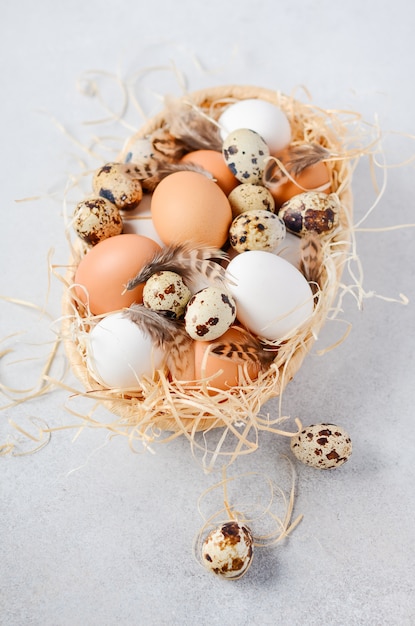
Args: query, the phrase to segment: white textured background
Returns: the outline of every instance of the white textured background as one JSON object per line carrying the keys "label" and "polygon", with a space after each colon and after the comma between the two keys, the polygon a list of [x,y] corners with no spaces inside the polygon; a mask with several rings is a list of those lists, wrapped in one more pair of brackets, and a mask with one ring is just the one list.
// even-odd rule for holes
{"label": "white textured background", "polygon": [[[361,312],[352,297],[345,298],[343,318],[354,326],[346,342],[322,358],[311,354],[283,397],[283,412],[304,422],[332,421],[345,425],[353,438],[354,452],[350,462],[333,472],[322,473],[297,465],[298,479],[294,514],[305,518],[287,541],[258,552],[249,573],[237,583],[222,582],[203,570],[192,556],[192,542],[202,523],[197,504],[199,496],[221,477],[204,475],[183,439],[155,449],[156,454],[132,454],[124,438],[109,440],[104,430],[57,430],[46,447],[33,455],[0,457],[0,623],[7,626],[220,625],[406,625],[415,624],[414,567],[414,359],[415,343],[414,228],[358,235],[358,249],[365,274],[364,289],[395,300],[402,292],[410,299],[407,306],[373,297],[366,299]],[[68,253],[63,224],[63,194],[67,180],[94,163],[82,147],[90,145],[105,159],[110,158],[130,131],[122,123],[83,124],[109,116],[92,92],[93,79],[102,87],[104,100],[119,109],[122,95],[114,75],[125,81],[135,75],[138,95],[150,115],[162,106],[158,94],[180,91],[173,67],[186,78],[189,90],[227,82],[256,84],[288,93],[304,84],[315,103],[326,108],[352,109],[383,129],[386,162],[400,163],[415,154],[414,130],[414,9],[407,0],[335,3],[327,0],[276,2],[272,0],[144,2],[17,0],[1,4],[0,61],[2,96],[0,102],[1,185],[0,295],[46,307],[50,319],[33,309],[1,300],[1,350],[13,349],[0,361],[0,383],[18,389],[35,387],[49,349],[60,313],[61,286],[55,278],[48,287],[48,252],[54,248],[52,263],[65,265]],[[67,391],[58,390],[0,413],[0,444],[17,435],[11,422],[36,434],[33,419],[57,427],[80,423],[66,407],[85,413],[92,407],[70,399]],[[365,226],[374,228],[415,222],[413,193],[414,163],[388,170],[387,190]],[[232,477],[247,471],[264,472],[286,489],[291,475],[281,455],[288,451],[288,440],[262,435],[259,451],[240,460],[228,470]],[[360,218],[374,199],[368,163],[361,161],[354,180],[356,220]],[[330,323],[315,348],[327,346],[345,327]],[[54,364],[53,375],[60,379],[66,366],[62,353]],[[124,118],[135,127],[142,121],[133,106]],[[21,439],[16,450],[27,451],[33,442]],[[277,401],[264,408],[276,416]],[[232,497],[246,500],[243,486]],[[69,372],[66,383],[78,385]],[[80,186],[68,198],[75,202]],[[38,200],[16,202],[32,196]]]}

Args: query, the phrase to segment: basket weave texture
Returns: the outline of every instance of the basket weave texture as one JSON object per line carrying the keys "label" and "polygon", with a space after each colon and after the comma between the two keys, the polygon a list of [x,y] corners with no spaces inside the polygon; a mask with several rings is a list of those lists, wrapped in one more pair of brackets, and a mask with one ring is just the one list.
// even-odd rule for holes
{"label": "basket weave texture", "polygon": [[[282,345],[271,367],[256,380],[240,387],[210,395],[206,384],[188,384],[172,381],[162,372],[158,372],[153,380],[144,379],[139,389],[127,394],[102,387],[91,376],[86,367],[85,343],[79,330],[79,311],[70,286],[73,282],[76,269],[83,252],[75,247],[67,269],[66,282],[68,286],[63,295],[63,317],[62,330],[67,355],[73,371],[84,387],[89,397],[94,397],[116,416],[113,430],[131,437],[151,439],[164,431],[184,434],[189,437],[196,432],[221,427],[235,431],[235,424],[245,424],[247,429],[253,426],[257,429],[270,428],[270,420],[260,416],[261,407],[271,398],[279,395],[301,366],[333,307],[350,244],[352,214],[351,163],[345,157],[329,159],[328,165],[331,173],[332,189],[340,199],[340,224],[330,237],[325,238],[321,288],[313,316],[305,329]],[[224,106],[230,102],[248,98],[260,98],[278,105],[285,111],[291,123],[293,141],[301,142],[308,141],[310,136],[334,154],[342,152],[342,122],[329,113],[309,103],[304,104],[279,92],[254,86],[228,85],[202,90],[188,94],[185,99],[217,120]],[[165,125],[165,112],[162,111],[147,122],[137,133],[136,137],[146,137]]]}

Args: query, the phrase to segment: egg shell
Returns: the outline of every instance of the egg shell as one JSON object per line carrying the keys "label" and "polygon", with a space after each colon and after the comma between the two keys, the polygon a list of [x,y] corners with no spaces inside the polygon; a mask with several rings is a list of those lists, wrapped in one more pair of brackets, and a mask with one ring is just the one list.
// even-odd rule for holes
{"label": "egg shell", "polygon": [[164,358],[164,352],[155,346],[149,337],[133,322],[122,313],[115,313],[106,316],[94,327],[88,335],[87,344],[87,366],[91,374],[95,379],[106,387],[126,389],[127,388],[138,388],[138,381],[142,376],[152,377],[155,370],[161,366]]}
{"label": "egg shell", "polygon": [[233,326],[228,330],[217,340],[209,342],[195,341],[193,346],[194,352],[194,375],[196,380],[207,379],[211,379],[208,384],[210,388],[208,391],[209,395],[215,395],[216,390],[228,390],[235,386],[241,385],[247,378],[253,381],[257,379],[260,369],[259,365],[250,359],[244,360],[240,358],[225,358],[217,355],[211,351],[212,346],[219,344],[233,343],[243,341],[243,336],[241,331],[237,327]]}
{"label": "egg shell", "polygon": [[239,183],[226,164],[222,153],[214,150],[204,150],[200,149],[189,153],[182,158],[180,162],[185,163],[193,163],[202,167],[208,172],[211,173],[215,181],[227,196]]}
{"label": "egg shell", "polygon": [[285,339],[309,320],[313,312],[313,296],[310,286],[305,278],[291,263],[270,252],[260,251],[247,251],[234,257],[227,267],[225,276],[230,281],[229,289],[236,302],[238,320],[256,335],[271,341]]}
{"label": "egg shell", "polygon": [[300,236],[310,232],[322,235],[329,233],[336,228],[339,222],[339,200],[336,194],[331,194],[327,195],[320,192],[304,192],[293,197],[282,205],[278,213],[279,217],[283,220],[287,228],[292,232]]}
{"label": "egg shell", "polygon": [[261,136],[267,144],[271,153],[280,151],[290,143],[291,139],[291,127],[287,116],[284,111],[274,104],[261,99],[250,98],[230,104],[219,117],[218,122],[221,127],[221,134],[223,139],[231,132],[239,128],[249,128],[255,131]]}
{"label": "egg shell", "polygon": [[229,579],[235,579],[240,577],[245,574],[251,564],[253,556],[253,537],[251,531],[246,525],[233,521],[229,521],[211,532],[204,541],[202,548],[202,561],[204,565],[208,570],[221,577]]}
{"label": "egg shell", "polygon": [[94,174],[92,182],[93,189],[96,194],[112,202],[118,209],[127,211],[135,208],[141,200],[143,195],[141,183],[138,177],[138,172],[134,170],[134,165],[114,162],[106,164],[97,170]]}
{"label": "egg shell", "polygon": [[142,301],[143,284],[136,286],[133,290],[123,293],[126,285],[161,248],[158,244],[149,238],[134,234],[122,234],[103,240],[89,250],[81,260],[76,271],[74,279],[76,296],[85,304],[89,302],[89,307],[92,314],[97,315],[112,312]]}
{"label": "egg shell", "polygon": [[151,205],[152,219],[158,235],[166,245],[192,242],[198,244],[221,248],[227,240],[229,227],[232,220],[232,213],[227,197],[217,184],[203,174],[190,171],[180,171],[168,175],[159,183],[153,193]]}
{"label": "egg shell", "polygon": [[216,339],[225,333],[230,327],[235,320],[236,310],[235,302],[230,294],[226,291],[218,287],[209,286],[203,289],[192,296],[187,305],[184,319],[186,332],[194,339],[199,340],[208,341]]}
{"label": "egg shell", "polygon": [[100,197],[93,197],[84,200],[78,203],[75,209],[73,219],[73,227],[78,236],[86,243],[90,245],[95,245],[100,241],[109,237],[121,234],[123,231],[123,221],[120,213],[116,206],[104,198]]}
{"label": "egg shell", "polygon": [[298,434],[291,438],[291,449],[296,458],[303,463],[315,468],[324,469],[329,469],[338,467],[347,461],[351,455],[352,451],[352,442],[347,432],[340,426],[328,423],[309,425]]}
{"label": "egg shell", "polygon": [[[276,208],[280,208],[284,203],[293,197],[305,191],[310,191],[318,189],[327,194],[331,193],[331,173],[326,163],[322,161],[305,168],[297,175],[290,174],[293,180],[287,179],[280,184],[268,187],[275,201]],[[288,152],[284,152],[275,156],[283,162],[287,157]]]}
{"label": "egg shell", "polygon": [[264,186],[251,183],[241,183],[231,191],[228,197],[229,202],[231,206],[233,218],[234,217],[249,210],[256,210],[260,209],[275,212],[275,202],[269,190]]}
{"label": "egg shell", "polygon": [[235,217],[231,225],[229,233],[229,240],[232,247],[241,253],[250,250],[259,250],[274,251],[284,239],[286,234],[286,228],[283,220],[271,212],[259,209],[247,211]]}
{"label": "egg shell", "polygon": [[222,150],[225,161],[232,174],[242,183],[252,183],[256,184],[261,182],[264,170],[266,160],[269,156],[269,148],[261,136],[253,130],[245,128],[240,128],[233,131],[224,139]]}
{"label": "egg shell", "polygon": [[179,274],[171,271],[158,271],[151,276],[144,285],[143,292],[143,302],[146,307],[156,311],[167,311],[171,313],[173,317],[180,318],[183,314],[186,306],[192,295],[190,291]]}

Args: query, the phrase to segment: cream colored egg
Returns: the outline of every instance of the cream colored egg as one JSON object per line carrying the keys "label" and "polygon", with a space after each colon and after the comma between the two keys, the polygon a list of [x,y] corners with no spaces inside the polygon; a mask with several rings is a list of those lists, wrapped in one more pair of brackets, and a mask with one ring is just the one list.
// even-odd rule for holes
{"label": "cream colored egg", "polygon": [[229,233],[229,240],[232,247],[237,251],[241,253],[249,250],[263,250],[272,252],[277,248],[284,239],[286,234],[286,228],[284,223],[279,217],[272,213],[261,209],[247,211],[237,216],[232,222]]}
{"label": "cream colored egg", "polygon": [[115,204],[118,209],[126,211],[134,209],[138,205],[142,198],[143,193],[141,183],[136,172],[134,170],[134,165],[119,163],[108,163],[96,171],[93,177],[92,185],[95,193]]}
{"label": "cream colored egg", "polygon": [[195,340],[209,341],[217,338],[224,334],[230,327],[235,320],[236,312],[235,301],[229,293],[218,287],[209,286],[203,289],[192,296],[187,306],[185,314],[185,327],[188,334]]}
{"label": "cream colored egg", "polygon": [[275,202],[271,193],[265,186],[248,183],[242,183],[233,189],[231,193],[228,196],[228,200],[231,206],[233,218],[234,217],[249,210],[256,210],[260,209],[275,212]]}
{"label": "cream colored egg", "polygon": [[289,200],[283,204],[278,213],[283,220],[288,230],[300,236],[309,232],[313,232],[322,235],[329,233],[339,224],[339,210],[340,206],[337,194],[326,194],[322,192],[305,192],[294,196]]}
{"label": "cream colored egg", "polygon": [[99,242],[105,239],[123,233],[123,221],[119,211],[115,205],[104,198],[98,197],[93,197],[79,202],[75,209],[73,219],[73,227],[79,237],[89,245],[95,245]]}
{"label": "cream colored egg", "polygon": [[245,574],[251,564],[253,556],[253,537],[251,531],[246,525],[233,521],[229,521],[211,532],[205,540],[202,547],[202,561],[204,565],[208,570],[221,577],[229,579],[234,579],[239,578]]}
{"label": "cream colored egg", "polygon": [[352,442],[347,432],[342,427],[328,423],[321,423],[308,426],[291,439],[291,449],[296,458],[303,463],[319,469],[328,469],[338,467],[347,461],[351,455],[352,451]]}
{"label": "cream colored egg", "polygon": [[143,293],[143,302],[146,307],[156,311],[166,311],[170,313],[172,317],[179,318],[183,315],[185,308],[192,295],[190,291],[179,274],[169,271],[158,271],[149,278],[144,286]]}
{"label": "cream colored egg", "polygon": [[270,154],[268,146],[260,135],[251,129],[245,128],[240,128],[230,133],[225,139],[223,143],[222,150],[225,161],[234,176],[242,183],[261,183],[266,160]]}
{"label": "cream colored egg", "polygon": [[134,165],[135,172],[140,179],[145,179],[153,176],[156,172],[159,165],[159,158],[157,158],[153,145],[150,139],[146,137],[142,138],[133,137],[126,142],[123,151],[123,156],[126,164]]}

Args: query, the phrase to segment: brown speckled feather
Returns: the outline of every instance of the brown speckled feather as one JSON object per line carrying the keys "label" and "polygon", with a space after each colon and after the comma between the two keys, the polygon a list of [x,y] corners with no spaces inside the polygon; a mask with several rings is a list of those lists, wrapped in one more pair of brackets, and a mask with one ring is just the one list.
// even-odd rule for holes
{"label": "brown speckled feather", "polygon": [[160,181],[170,174],[181,171],[191,171],[200,173],[213,180],[212,174],[197,164],[191,163],[173,163],[165,161],[159,165],[158,169],[149,177],[143,181],[143,185],[148,191],[152,192],[156,188]]}
{"label": "brown speckled feather", "polygon": [[[291,176],[297,177],[305,169],[322,161],[330,156],[330,152],[325,148],[318,144],[303,144],[296,146],[291,146],[283,157],[279,158],[285,168]],[[272,157],[266,163],[263,175],[263,182],[265,186],[273,186],[286,181],[287,175],[275,161]]]}
{"label": "brown speckled feather", "polygon": [[266,371],[277,355],[277,349],[270,346],[266,346],[255,336],[247,330],[240,327],[236,327],[241,335],[240,340],[225,341],[221,341],[221,338],[214,342],[211,349],[212,353],[225,359],[229,359],[240,362],[252,361],[259,364],[262,370]]}
{"label": "brown speckled feather", "polygon": [[137,304],[129,307],[129,309],[125,310],[124,315],[137,325],[146,334],[151,338],[155,345],[164,351],[166,356],[166,364],[168,368],[179,374],[186,368],[187,360],[187,353],[190,347],[192,340],[185,330],[182,320],[173,319],[164,313],[154,311],[141,304]]}
{"label": "brown speckled feather", "polygon": [[200,108],[190,101],[185,101],[169,97],[166,101],[167,110],[166,119],[170,133],[186,146],[189,151],[205,149],[221,151],[222,147],[222,142],[218,125]]}
{"label": "brown speckled feather", "polygon": [[216,262],[227,258],[227,254],[219,249],[203,246],[197,247],[193,244],[180,244],[167,246],[155,254],[151,260],[141,269],[139,273],[128,282],[126,286],[127,291],[133,289],[139,284],[146,282],[152,274],[161,271],[171,271],[180,275],[185,283],[189,286],[203,276],[211,283],[218,282],[223,283],[225,280],[225,272],[222,266]]}
{"label": "brown speckled feather", "polygon": [[300,251],[301,257],[300,266],[300,270],[310,284],[310,286],[314,294],[320,289],[320,281],[323,264],[322,244],[317,234],[310,232],[302,238]]}

